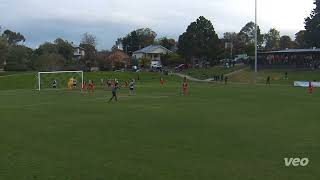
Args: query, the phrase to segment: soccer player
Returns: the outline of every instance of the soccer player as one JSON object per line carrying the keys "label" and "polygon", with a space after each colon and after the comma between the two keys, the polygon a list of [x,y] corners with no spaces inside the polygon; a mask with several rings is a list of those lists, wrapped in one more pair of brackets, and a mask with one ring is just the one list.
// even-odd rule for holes
{"label": "soccer player", "polygon": [[225,81],[225,85],[227,85],[228,81],[228,76],[225,76],[224,81]]}
{"label": "soccer player", "polygon": [[87,83],[84,81],[82,85],[82,90],[85,91],[87,90]]}
{"label": "soccer player", "polygon": [[133,78],[129,85],[129,94],[131,95],[135,95],[135,82]]}
{"label": "soccer player", "polygon": [[117,91],[119,87],[117,82],[115,82],[112,87],[112,96],[108,102],[110,103],[115,97],[115,101],[117,102],[118,100],[117,95]]}
{"label": "soccer player", "polygon": [[308,92],[309,94],[313,94],[313,87],[312,82],[309,82]]}
{"label": "soccer player", "polygon": [[165,82],[163,78],[161,76],[160,81],[161,86],[163,86]]}
{"label": "soccer player", "polygon": [[182,89],[183,95],[187,95],[188,91],[188,86],[187,79],[185,76],[184,81],[182,85]]}
{"label": "soccer player", "polygon": [[70,78],[68,82],[68,89],[71,90],[72,88],[73,78]]}
{"label": "soccer player", "polygon": [[266,85],[271,85],[271,77],[269,75],[267,78]]}
{"label": "soccer player", "polygon": [[72,80],[73,88],[75,89],[77,86],[77,80],[75,78],[71,78],[74,80]]}
{"label": "soccer player", "polygon": [[53,80],[52,84],[52,88],[56,89],[57,87],[57,81],[55,80]]}
{"label": "soccer player", "polygon": [[93,81],[89,81],[89,89],[90,91],[94,91],[94,85]]}

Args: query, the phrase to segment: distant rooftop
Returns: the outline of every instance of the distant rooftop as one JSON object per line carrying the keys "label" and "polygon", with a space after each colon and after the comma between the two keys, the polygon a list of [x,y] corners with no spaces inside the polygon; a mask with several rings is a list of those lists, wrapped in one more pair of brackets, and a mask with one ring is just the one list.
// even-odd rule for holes
{"label": "distant rooftop", "polygon": [[259,52],[259,54],[287,54],[292,53],[290,54],[295,53],[297,54],[302,53],[320,53],[320,49],[318,48],[319,49],[315,48],[314,48],[312,49],[288,49],[276,51],[263,52]]}
{"label": "distant rooftop", "polygon": [[151,45],[149,46],[148,46],[144,48],[134,52],[135,53],[145,53],[146,54],[151,53],[155,50],[159,48],[161,48],[166,49],[166,50],[171,52],[171,51],[164,47],[160,45]]}

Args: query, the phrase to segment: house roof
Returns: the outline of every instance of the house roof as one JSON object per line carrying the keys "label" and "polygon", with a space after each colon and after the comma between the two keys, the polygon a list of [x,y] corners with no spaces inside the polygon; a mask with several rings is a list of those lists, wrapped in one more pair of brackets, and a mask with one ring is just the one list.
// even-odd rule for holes
{"label": "house roof", "polygon": [[135,54],[139,53],[143,53],[147,54],[151,53],[157,49],[160,48],[164,49],[169,52],[171,52],[170,50],[160,45],[151,45],[149,46],[148,46],[144,48],[137,51],[133,52]]}
{"label": "house roof", "polygon": [[315,49],[315,48],[313,49],[289,49],[277,51],[261,52],[258,53],[260,54],[295,54],[310,53],[320,53],[320,49]]}

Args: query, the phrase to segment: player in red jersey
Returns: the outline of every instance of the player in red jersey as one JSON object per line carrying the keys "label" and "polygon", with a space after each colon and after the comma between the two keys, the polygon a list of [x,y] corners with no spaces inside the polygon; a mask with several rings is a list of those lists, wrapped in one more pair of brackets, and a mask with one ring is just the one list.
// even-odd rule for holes
{"label": "player in red jersey", "polygon": [[161,76],[160,81],[161,86],[163,86],[165,82],[163,78]]}
{"label": "player in red jersey", "polygon": [[188,91],[188,86],[187,79],[185,76],[184,81],[182,85],[182,89],[183,95],[187,95]]}
{"label": "player in red jersey", "polygon": [[87,90],[87,83],[85,82],[83,82],[82,86],[82,90],[85,91]]}
{"label": "player in red jersey", "polygon": [[94,91],[94,85],[93,81],[90,81],[89,85],[89,89],[90,91]]}

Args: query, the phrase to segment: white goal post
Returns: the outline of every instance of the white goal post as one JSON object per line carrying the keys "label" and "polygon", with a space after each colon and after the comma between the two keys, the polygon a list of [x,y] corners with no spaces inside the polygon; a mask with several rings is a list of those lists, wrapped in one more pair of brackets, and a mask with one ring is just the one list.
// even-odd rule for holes
{"label": "white goal post", "polygon": [[[65,87],[67,87],[67,83],[69,78],[73,78],[80,79],[82,80],[78,82],[81,82],[80,88],[81,90],[82,85],[84,82],[84,75],[83,71],[55,71],[51,72],[38,72],[37,79],[37,86],[38,84],[37,90],[41,91],[40,90],[46,87],[49,88],[53,80],[58,81],[57,84],[60,84],[60,86]],[[46,85],[45,87],[43,84],[44,82]],[[76,76],[78,77],[75,77]]]}

